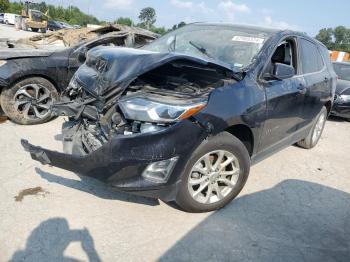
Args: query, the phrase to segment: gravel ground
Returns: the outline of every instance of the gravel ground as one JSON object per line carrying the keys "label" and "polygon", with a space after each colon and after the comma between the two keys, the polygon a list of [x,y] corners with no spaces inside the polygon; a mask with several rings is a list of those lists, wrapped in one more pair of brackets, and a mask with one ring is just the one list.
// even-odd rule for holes
{"label": "gravel ground", "polygon": [[41,34],[29,31],[21,31],[23,30],[17,31],[15,30],[14,26],[10,25],[8,25],[0,24],[0,39],[3,38],[8,38],[12,40],[16,40],[20,38],[29,37],[36,34]]}
{"label": "gravel ground", "polygon": [[[52,167],[43,166],[36,162],[22,149],[19,142],[23,137],[35,144],[61,151],[60,127],[63,119],[61,118],[46,124],[37,126],[19,126],[8,121],[0,125],[0,146],[2,153],[0,161],[0,233],[0,261],[60,261],[70,258],[86,261],[215,261],[350,261],[350,123],[339,120],[328,121],[323,135],[317,147],[310,151],[292,146],[254,166],[245,188],[236,200],[220,211],[204,214],[188,214],[162,202],[109,191],[104,185],[91,179],[80,178],[75,174]],[[34,194],[20,197],[20,191],[36,187],[28,192]]]}

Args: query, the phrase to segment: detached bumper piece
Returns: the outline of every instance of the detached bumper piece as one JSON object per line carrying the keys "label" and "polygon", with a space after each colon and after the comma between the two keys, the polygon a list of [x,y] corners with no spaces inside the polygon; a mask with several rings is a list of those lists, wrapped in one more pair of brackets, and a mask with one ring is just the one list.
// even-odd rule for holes
{"label": "detached bumper piece", "polygon": [[21,143],[25,150],[26,151],[30,153],[33,160],[39,161],[41,164],[45,165],[49,165],[51,164],[50,160],[45,152],[42,148],[35,146],[34,146],[27,141],[28,140],[21,139]]}
{"label": "detached bumper piece", "polygon": [[[94,178],[106,183],[117,190],[154,198],[159,198],[167,201],[172,200],[175,195],[177,185],[180,176],[188,159],[192,153],[202,140],[207,136],[207,132],[201,127],[186,119],[163,131],[143,134],[132,136],[120,136],[113,138],[107,143],[100,148],[86,155],[68,154],[53,151],[32,145],[26,140],[21,140],[22,145],[26,151],[30,153],[32,159],[40,162],[45,165],[50,165],[71,171],[76,173]],[[164,181],[160,182],[152,177],[145,175],[144,171],[150,166],[152,170],[158,170],[167,162],[171,163],[175,159],[177,160],[175,165],[171,167],[171,173]]]}

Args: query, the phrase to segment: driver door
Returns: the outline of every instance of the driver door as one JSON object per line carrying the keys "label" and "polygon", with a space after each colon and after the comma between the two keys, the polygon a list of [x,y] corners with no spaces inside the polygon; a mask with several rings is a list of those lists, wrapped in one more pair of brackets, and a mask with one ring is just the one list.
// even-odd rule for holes
{"label": "driver door", "polygon": [[[297,47],[297,43],[295,38],[289,38],[284,40],[277,46],[262,75],[263,79],[261,84],[266,93],[266,102],[267,106],[266,119],[264,126],[262,137],[259,147],[259,151],[271,149],[286,141],[296,132],[299,124],[302,120],[301,116],[303,109],[304,97],[303,93],[304,79],[299,73]],[[273,79],[272,74],[274,67],[276,63],[280,63],[293,66],[295,70],[295,75],[289,78],[281,80]]]}

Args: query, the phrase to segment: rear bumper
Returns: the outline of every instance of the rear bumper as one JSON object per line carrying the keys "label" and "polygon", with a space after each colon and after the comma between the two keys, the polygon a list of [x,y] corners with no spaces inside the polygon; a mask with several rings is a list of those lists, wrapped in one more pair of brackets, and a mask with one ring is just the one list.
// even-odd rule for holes
{"label": "rear bumper", "polygon": [[[79,146],[79,141],[73,139],[74,147],[73,154],[68,154],[50,150],[35,146],[24,140],[21,141],[23,148],[31,154],[32,159],[40,162],[45,165],[51,165],[97,179],[106,183],[116,190],[154,198],[159,198],[166,201],[174,200],[177,190],[177,186],[180,180],[180,176],[191,154],[206,137],[207,133],[205,129],[198,125],[188,120],[184,120],[163,131],[129,136],[120,136],[112,139],[97,150],[83,156],[76,151]],[[153,182],[146,179],[141,175],[145,168],[151,163],[163,160],[169,159],[176,156],[179,158],[168,180],[162,184]]]}

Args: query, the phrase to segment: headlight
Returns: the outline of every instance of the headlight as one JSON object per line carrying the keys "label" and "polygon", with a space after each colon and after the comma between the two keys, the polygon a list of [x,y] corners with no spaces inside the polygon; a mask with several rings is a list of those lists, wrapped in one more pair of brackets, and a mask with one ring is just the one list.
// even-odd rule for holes
{"label": "headlight", "polygon": [[350,102],[350,95],[339,95],[337,96],[335,101],[338,103],[343,104],[341,103],[346,103]]}
{"label": "headlight", "polygon": [[2,66],[6,64],[8,62],[5,60],[0,60],[0,66]]}
{"label": "headlight", "polygon": [[206,104],[206,100],[201,99],[193,102],[181,105],[179,99],[176,103],[166,102],[161,102],[151,98],[142,95],[138,96],[127,97],[119,101],[119,105],[126,119],[130,119],[140,121],[150,122],[165,123],[177,121],[187,118],[201,110]]}
{"label": "headlight", "polygon": [[338,98],[340,101],[345,103],[350,102],[350,95],[340,95]]}

